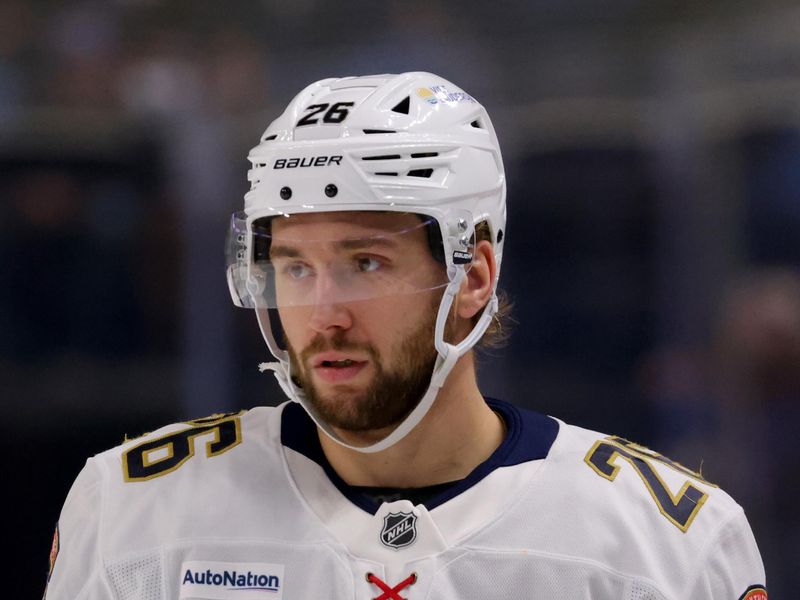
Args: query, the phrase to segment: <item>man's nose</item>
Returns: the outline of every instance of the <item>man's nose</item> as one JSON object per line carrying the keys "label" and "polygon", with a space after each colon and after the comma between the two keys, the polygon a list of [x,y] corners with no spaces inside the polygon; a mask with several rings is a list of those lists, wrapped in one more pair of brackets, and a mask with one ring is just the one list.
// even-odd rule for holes
{"label": "man's nose", "polygon": [[331,329],[349,329],[352,325],[352,316],[346,305],[346,292],[342,289],[341,283],[333,273],[326,273],[317,278],[315,289],[315,297],[309,324],[312,329],[319,332],[329,331]]}
{"label": "man's nose", "polygon": [[341,303],[324,302],[316,304],[312,307],[312,313],[309,322],[309,326],[314,330],[318,332],[325,332],[334,329],[340,329],[344,330],[349,329],[352,325],[352,317],[348,309]]}

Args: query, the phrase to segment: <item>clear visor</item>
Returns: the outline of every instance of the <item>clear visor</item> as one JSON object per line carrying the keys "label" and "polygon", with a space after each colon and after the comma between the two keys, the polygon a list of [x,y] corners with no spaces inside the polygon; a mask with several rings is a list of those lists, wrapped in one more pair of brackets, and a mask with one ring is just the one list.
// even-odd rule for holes
{"label": "clear visor", "polygon": [[[250,220],[245,213],[233,214],[226,253],[228,283],[235,304],[248,308],[285,308],[361,301],[427,292],[446,287],[453,272],[453,256],[448,262],[440,222],[429,216],[406,213],[350,211],[273,216]],[[461,232],[461,244],[454,263],[470,267],[474,237],[470,230]]]}

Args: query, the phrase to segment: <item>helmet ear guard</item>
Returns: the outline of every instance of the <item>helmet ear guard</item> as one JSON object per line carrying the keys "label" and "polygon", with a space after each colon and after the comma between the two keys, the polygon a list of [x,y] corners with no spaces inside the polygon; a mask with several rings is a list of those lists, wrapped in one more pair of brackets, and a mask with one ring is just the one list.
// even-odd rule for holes
{"label": "helmet ear guard", "polygon": [[[481,339],[498,308],[495,276],[491,297],[465,338],[456,344],[445,341],[444,330],[454,301],[474,259],[477,223],[487,223],[499,274],[506,217],[504,172],[499,145],[487,112],[476,100],[453,84],[431,73],[417,73],[321,80],[302,90],[264,133],[259,144],[250,153],[250,190],[245,196],[245,210],[232,216],[226,255],[229,290],[235,305],[255,309],[264,338],[277,362],[261,366],[273,370],[285,394],[301,404],[324,432],[341,444],[364,453],[378,452],[396,443],[423,419],[456,361]],[[291,220],[292,216],[307,213],[371,211],[418,214],[425,223],[425,237],[432,257],[445,268],[446,279],[441,282],[442,294],[433,337],[437,355],[429,388],[411,413],[388,437],[368,447],[348,446],[317,414],[293,379],[279,314],[280,303],[264,263],[269,263],[269,243],[265,244],[258,223],[275,218]]]}

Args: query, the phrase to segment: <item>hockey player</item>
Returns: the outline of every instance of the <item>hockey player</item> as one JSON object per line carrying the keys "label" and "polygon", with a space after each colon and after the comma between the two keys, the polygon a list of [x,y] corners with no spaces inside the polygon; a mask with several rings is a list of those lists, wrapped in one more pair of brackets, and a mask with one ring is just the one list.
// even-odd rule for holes
{"label": "hockey player", "polygon": [[231,218],[227,280],[235,304],[253,309],[275,362],[263,367],[273,370],[290,402],[172,425],[89,459],[66,500],[54,545],[47,600],[311,599],[315,598],[399,600],[574,598],[601,600],[766,599],[765,576],[755,541],[741,508],[714,484],[662,456],[626,440],[589,431],[481,395],[476,380],[472,347],[497,327],[497,286],[506,229],[505,182],[500,149],[487,112],[474,98],[450,82],[428,72],[323,80],[304,89],[269,127],[249,156],[252,165],[244,210]]}

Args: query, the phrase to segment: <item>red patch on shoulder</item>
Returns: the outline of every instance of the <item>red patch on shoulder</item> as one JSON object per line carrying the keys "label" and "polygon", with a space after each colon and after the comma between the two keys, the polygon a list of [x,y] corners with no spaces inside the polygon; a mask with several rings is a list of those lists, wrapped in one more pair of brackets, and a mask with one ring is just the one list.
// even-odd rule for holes
{"label": "red patch on shoulder", "polygon": [[59,529],[57,525],[55,530],[51,547],[49,562],[48,583],[53,572],[55,564],[59,551],[60,547],[59,534]]}
{"label": "red patch on shoulder", "polygon": [[742,596],[740,596],[739,600],[766,600],[768,599],[766,587],[761,585],[753,585],[748,587]]}

